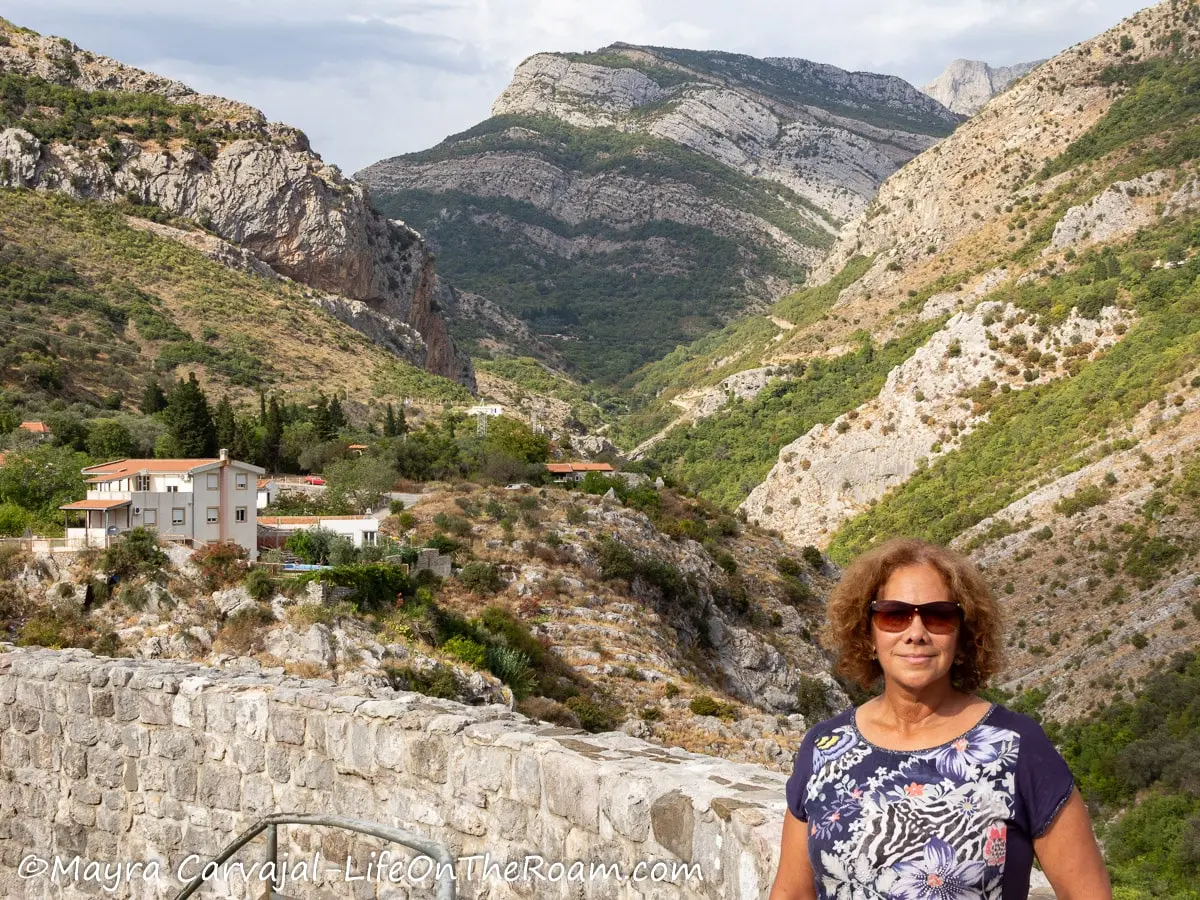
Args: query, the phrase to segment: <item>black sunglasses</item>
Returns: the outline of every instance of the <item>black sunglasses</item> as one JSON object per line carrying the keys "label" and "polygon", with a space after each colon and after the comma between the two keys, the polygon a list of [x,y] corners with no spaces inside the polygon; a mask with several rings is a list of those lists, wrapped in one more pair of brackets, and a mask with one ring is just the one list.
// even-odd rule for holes
{"label": "black sunglasses", "polygon": [[914,615],[920,615],[924,626],[930,633],[942,635],[953,633],[963,622],[963,610],[958,603],[950,601],[940,601],[922,604],[913,604],[905,602],[885,600],[872,602],[870,608],[875,625],[882,631],[892,633],[904,632],[911,625]]}

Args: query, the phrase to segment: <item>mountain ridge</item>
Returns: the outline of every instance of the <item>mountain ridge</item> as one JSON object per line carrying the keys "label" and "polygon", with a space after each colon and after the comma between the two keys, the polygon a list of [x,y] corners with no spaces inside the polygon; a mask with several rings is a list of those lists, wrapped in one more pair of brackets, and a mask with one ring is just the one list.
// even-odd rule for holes
{"label": "mountain ridge", "polygon": [[[581,376],[614,380],[699,333],[726,321],[741,308],[763,308],[818,263],[843,221],[865,207],[883,177],[957,125],[959,118],[897,78],[868,78],[790,59],[777,64],[745,56],[615,44],[592,53],[538,53],[522,61],[486,121],[427,150],[381,161],[357,173],[388,212],[413,224],[437,247],[445,271],[455,283],[494,301],[548,339]],[[875,86],[877,97],[864,96],[860,82]]]}
{"label": "mountain ridge", "polygon": [[433,306],[438,287],[431,254],[415,232],[376,213],[364,188],[323,162],[300,130],[266,120],[260,111],[239,102],[197,93],[182,84],[81,49],[67,39],[49,38],[3,23],[5,42],[0,48],[0,64],[7,86],[4,129],[0,136],[0,183],[12,187],[57,191],[82,199],[134,203],[197,223],[223,240],[255,256],[279,274],[370,308],[353,316],[344,302],[329,303],[332,312],[371,331],[408,330],[408,359],[423,368],[472,385],[470,363],[455,348]]}

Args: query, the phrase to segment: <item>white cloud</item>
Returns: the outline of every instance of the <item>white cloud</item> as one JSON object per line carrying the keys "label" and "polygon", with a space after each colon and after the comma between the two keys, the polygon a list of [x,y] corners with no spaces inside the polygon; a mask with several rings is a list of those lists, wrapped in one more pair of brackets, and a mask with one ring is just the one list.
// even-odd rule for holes
{"label": "white cloud", "polygon": [[303,127],[324,157],[352,171],[383,157],[424,148],[483,119],[520,59],[541,50],[587,50],[617,41],[742,52],[758,56],[798,56],[848,68],[896,74],[920,85],[934,76],[953,58],[966,57],[1007,64],[1050,56],[1109,27],[1144,5],[1136,0],[852,0],[824,3],[783,0],[426,0],[175,0],[105,0],[8,0],[5,15],[17,23],[67,37],[88,48],[188,82],[200,90],[230,96],[262,108],[269,117]]}

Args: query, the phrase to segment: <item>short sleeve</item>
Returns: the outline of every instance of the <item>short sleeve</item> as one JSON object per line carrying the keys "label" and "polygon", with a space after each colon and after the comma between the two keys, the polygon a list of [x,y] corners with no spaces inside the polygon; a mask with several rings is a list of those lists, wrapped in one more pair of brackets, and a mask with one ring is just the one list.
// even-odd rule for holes
{"label": "short sleeve", "polygon": [[1022,729],[1017,770],[1017,791],[1027,815],[1029,832],[1032,838],[1040,837],[1050,826],[1075,789],[1073,776],[1066,762],[1037,723],[1029,719],[1030,728]]}
{"label": "short sleeve", "polygon": [[808,822],[808,815],[805,808],[807,796],[807,785],[811,774],[816,736],[815,729],[810,729],[803,740],[795,758],[793,771],[786,784],[786,796],[788,808],[795,817],[801,821]]}

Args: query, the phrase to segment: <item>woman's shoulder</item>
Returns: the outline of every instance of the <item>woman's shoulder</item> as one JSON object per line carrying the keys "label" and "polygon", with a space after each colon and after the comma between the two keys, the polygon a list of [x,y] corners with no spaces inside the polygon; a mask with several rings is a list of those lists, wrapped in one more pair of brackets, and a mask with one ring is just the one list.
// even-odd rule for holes
{"label": "woman's shoulder", "polygon": [[1041,745],[1050,745],[1050,740],[1041,724],[1035,719],[1025,714],[1014,711],[999,703],[995,703],[981,724],[987,725],[992,728],[1001,729],[1016,733],[1022,742],[1031,742]]}
{"label": "woman's shoulder", "polygon": [[804,737],[810,743],[845,728],[853,728],[853,717],[856,711],[854,707],[850,707],[834,715],[811,726]]}

